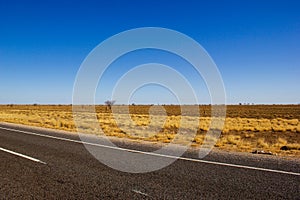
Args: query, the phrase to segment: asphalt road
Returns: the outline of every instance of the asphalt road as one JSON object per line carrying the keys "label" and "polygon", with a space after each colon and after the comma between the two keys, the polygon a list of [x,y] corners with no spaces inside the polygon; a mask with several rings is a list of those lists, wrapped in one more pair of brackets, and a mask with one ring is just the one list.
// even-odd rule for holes
{"label": "asphalt road", "polygon": [[[300,199],[300,160],[283,159],[275,156],[255,155],[244,153],[233,153],[214,151],[202,160],[197,159],[197,153],[190,151],[182,156],[188,159],[180,159],[167,167],[157,171],[139,174],[128,173],[115,170],[101,163],[88,152],[77,136],[54,131],[34,129],[1,124],[0,131],[0,199]],[[138,143],[126,142],[117,139],[113,142],[122,148],[135,149],[141,151],[151,151],[155,147]],[[106,147],[97,146],[104,153],[112,150]],[[114,149],[116,153],[121,150]],[[164,160],[169,158],[160,157]]]}

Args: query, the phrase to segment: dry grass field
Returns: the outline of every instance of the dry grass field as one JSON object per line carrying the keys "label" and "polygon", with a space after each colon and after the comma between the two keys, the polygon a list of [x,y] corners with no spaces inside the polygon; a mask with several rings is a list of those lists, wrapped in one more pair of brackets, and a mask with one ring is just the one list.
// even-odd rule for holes
{"label": "dry grass field", "polygon": [[[221,136],[216,142],[215,147],[222,149],[233,151],[242,151],[251,152],[254,150],[259,150],[270,151],[279,155],[286,155],[300,157],[300,105],[229,105],[227,108],[227,115]],[[200,117],[195,115],[185,116],[181,115],[179,106],[165,105],[164,107],[168,116],[153,115],[150,121],[149,110],[150,106],[146,105],[133,105],[129,107],[131,121],[123,114],[124,106],[116,106],[114,115],[111,114],[111,110],[104,106],[96,106],[97,118],[102,129],[105,134],[111,136],[122,137],[134,139],[168,143],[174,139],[179,128],[187,134],[175,139],[177,143],[192,142],[192,146],[198,147],[203,143],[206,133],[210,126],[211,118],[211,106],[200,106]],[[0,105],[0,122],[8,122],[63,130],[75,132],[76,128],[73,120],[72,105]],[[81,131],[95,134],[99,134],[97,130],[85,113],[82,117]],[[195,137],[189,139],[189,133],[193,130],[198,130]],[[187,122],[180,126],[180,120]],[[198,127],[193,127],[198,119]],[[118,118],[118,124],[114,119]],[[207,138],[213,141],[214,138]]]}

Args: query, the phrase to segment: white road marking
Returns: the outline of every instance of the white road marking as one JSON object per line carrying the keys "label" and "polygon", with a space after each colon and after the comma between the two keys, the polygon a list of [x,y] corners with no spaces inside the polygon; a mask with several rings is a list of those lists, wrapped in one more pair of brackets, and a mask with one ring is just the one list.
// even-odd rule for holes
{"label": "white road marking", "polygon": [[129,149],[118,147],[114,147],[100,144],[85,142],[77,140],[70,139],[59,137],[49,135],[45,135],[28,131],[25,131],[9,128],[0,127],[0,129],[17,132],[24,133],[29,135],[33,135],[43,137],[54,139],[71,142],[82,144],[90,145],[100,147],[112,149],[122,151],[126,151],[130,152],[143,154],[147,155],[156,156],[175,159],[188,161],[202,163],[218,165],[223,166],[239,168],[246,169],[262,171],[269,172],[299,176],[300,176],[300,173],[287,171],[269,169],[265,168],[255,167],[243,165],[224,163],[220,162],[203,160],[191,158],[182,157],[178,157],[170,155],[167,155],[150,152],[145,152],[137,150]]}
{"label": "white road marking", "polygon": [[138,190],[133,189],[132,191],[138,194],[144,195],[145,196],[149,196],[149,195]]}
{"label": "white road marking", "polygon": [[6,149],[0,147],[0,151],[2,151],[18,156],[32,161],[44,164],[46,165],[47,163],[44,162],[35,158],[19,153]]}

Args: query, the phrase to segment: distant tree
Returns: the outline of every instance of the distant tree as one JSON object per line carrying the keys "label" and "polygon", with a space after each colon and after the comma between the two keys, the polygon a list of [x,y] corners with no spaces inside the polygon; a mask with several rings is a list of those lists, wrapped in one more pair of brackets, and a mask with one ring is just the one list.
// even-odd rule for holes
{"label": "distant tree", "polygon": [[104,102],[105,104],[105,106],[106,104],[108,108],[111,109],[111,106],[114,105],[116,101],[114,100],[108,100]]}

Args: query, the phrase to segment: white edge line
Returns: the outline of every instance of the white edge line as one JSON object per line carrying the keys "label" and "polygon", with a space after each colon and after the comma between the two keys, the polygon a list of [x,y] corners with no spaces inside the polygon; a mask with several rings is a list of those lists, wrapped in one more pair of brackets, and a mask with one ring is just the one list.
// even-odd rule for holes
{"label": "white edge line", "polygon": [[48,164],[44,162],[35,158],[19,153],[13,151],[0,147],[0,151],[2,151],[18,156],[29,160],[43,164],[47,165],[45,164]]}
{"label": "white edge line", "polygon": [[32,132],[19,130],[15,129],[0,127],[0,129],[18,132],[27,134],[32,135],[49,138],[54,139],[71,142],[82,144],[112,149],[117,150],[130,152],[137,153],[154,156],[170,158],[175,159],[188,161],[195,162],[225,166],[239,168],[255,170],[270,172],[285,174],[300,176],[300,173],[278,170],[268,169],[266,168],[254,167],[242,165],[225,163],[220,162],[203,160],[190,158],[173,156],[171,155],[167,155],[150,152],[145,152],[137,150],[128,149],[119,147],[114,147],[100,144],[92,143],[81,141],[70,139],[59,137],[48,135],[41,134]]}

